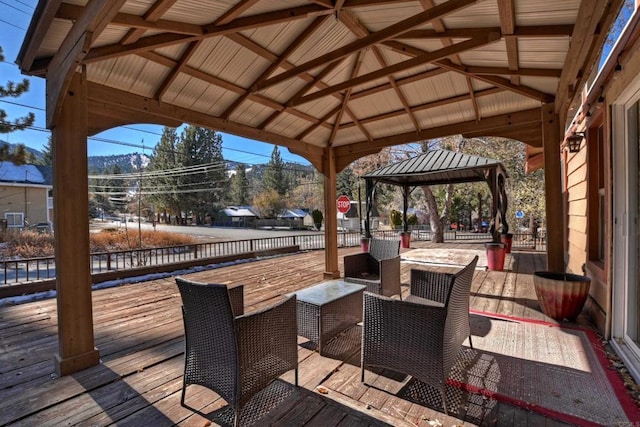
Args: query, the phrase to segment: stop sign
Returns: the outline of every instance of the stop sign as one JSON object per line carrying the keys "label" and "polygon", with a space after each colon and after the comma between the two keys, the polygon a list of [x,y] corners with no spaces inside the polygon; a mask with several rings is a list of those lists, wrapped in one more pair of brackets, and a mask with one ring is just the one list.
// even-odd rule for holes
{"label": "stop sign", "polygon": [[342,195],[338,197],[337,202],[337,208],[339,212],[343,213],[347,213],[350,209],[351,203],[349,198],[345,195]]}

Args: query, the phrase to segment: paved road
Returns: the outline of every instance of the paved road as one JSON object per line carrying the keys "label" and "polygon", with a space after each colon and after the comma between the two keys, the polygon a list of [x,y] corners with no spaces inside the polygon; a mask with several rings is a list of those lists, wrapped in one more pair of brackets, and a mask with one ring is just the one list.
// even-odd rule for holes
{"label": "paved road", "polygon": [[[276,237],[306,234],[318,234],[323,235],[325,231],[299,230],[282,230],[260,229],[251,229],[233,228],[202,226],[182,226],[162,224],[156,224],[156,230],[191,235],[206,240],[220,241],[223,240],[238,240]],[[116,226],[121,228],[126,225],[116,222],[106,222],[102,225],[111,227]],[[130,222],[126,224],[128,229],[133,230],[138,230],[138,222]],[[154,228],[151,223],[140,223],[141,229],[150,230]],[[92,224],[97,227],[101,225],[98,221]]]}

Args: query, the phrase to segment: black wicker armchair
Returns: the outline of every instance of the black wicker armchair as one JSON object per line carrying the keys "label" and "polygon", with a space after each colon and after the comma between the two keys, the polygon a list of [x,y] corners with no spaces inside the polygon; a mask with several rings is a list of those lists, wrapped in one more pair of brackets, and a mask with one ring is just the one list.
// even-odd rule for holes
{"label": "black wicker armchair", "polygon": [[440,389],[445,413],[447,412],[445,387],[447,378],[464,341],[468,336],[471,344],[469,317],[469,295],[473,276],[478,256],[456,274],[437,273],[420,270],[411,270],[411,295],[403,301],[365,292],[364,297],[364,312],[362,342],[361,379],[364,383],[365,367],[377,367],[386,368],[409,375],[420,381]]}
{"label": "black wicker armchair", "polygon": [[400,240],[395,240],[371,239],[370,248],[369,252],[358,253],[344,257],[344,281],[367,285],[367,291],[387,296],[397,295],[401,295],[400,280]]}
{"label": "black wicker armchair", "polygon": [[253,396],[285,372],[295,369],[295,384],[298,385],[298,366],[296,312],[296,294],[289,295],[281,302],[259,311],[239,316],[242,312],[242,286],[231,288],[218,284],[204,284],[177,277],[176,281],[182,298],[185,333],[185,365],[181,404],[186,407],[185,398],[187,385],[198,384],[208,388],[219,394],[234,410],[235,424],[239,425],[241,411]]}

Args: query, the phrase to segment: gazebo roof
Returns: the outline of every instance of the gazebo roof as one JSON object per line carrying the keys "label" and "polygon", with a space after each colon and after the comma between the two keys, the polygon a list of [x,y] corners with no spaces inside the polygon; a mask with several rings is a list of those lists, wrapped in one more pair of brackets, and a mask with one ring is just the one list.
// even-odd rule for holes
{"label": "gazebo roof", "polygon": [[90,135],[118,125],[147,122],[175,126],[186,122],[282,146],[309,159],[322,172],[323,148],[335,146],[338,171],[361,156],[377,152],[383,147],[455,134],[470,136],[494,135],[515,138],[541,150],[541,106],[552,103],[561,120],[596,60],[603,39],[623,0],[593,1],[528,0],[521,2],[498,0],[345,0],[229,0],[225,1],[177,0],[108,0],[94,3],[81,0],[40,0],[17,61],[24,73],[48,78],[48,125],[53,126],[71,75],[85,65]]}
{"label": "gazebo roof", "polygon": [[471,155],[445,150],[433,150],[421,155],[381,168],[364,175],[363,178],[378,182],[400,186],[415,186],[486,181],[489,173],[493,169],[501,170],[506,178],[506,171],[504,167],[499,161]]}

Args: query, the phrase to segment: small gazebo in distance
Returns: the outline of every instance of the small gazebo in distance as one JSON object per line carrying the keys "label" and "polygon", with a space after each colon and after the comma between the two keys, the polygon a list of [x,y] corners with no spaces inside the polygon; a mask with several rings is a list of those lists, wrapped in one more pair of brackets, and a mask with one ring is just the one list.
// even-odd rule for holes
{"label": "small gazebo in distance", "polygon": [[426,153],[373,171],[362,176],[365,180],[366,190],[366,203],[365,236],[371,238],[370,227],[370,213],[374,203],[373,198],[375,187],[378,183],[388,184],[402,187],[403,197],[403,233],[408,231],[407,219],[408,199],[409,195],[416,187],[445,184],[451,184],[486,181],[492,194],[492,220],[491,234],[494,242],[500,242],[500,233],[508,233],[506,214],[508,203],[505,188],[507,174],[503,165],[496,160],[445,150],[434,150]]}

